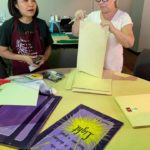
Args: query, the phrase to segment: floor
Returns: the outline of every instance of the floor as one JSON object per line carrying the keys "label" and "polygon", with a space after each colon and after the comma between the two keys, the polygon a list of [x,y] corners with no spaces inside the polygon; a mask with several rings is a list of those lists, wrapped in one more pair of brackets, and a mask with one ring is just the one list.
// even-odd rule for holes
{"label": "floor", "polygon": [[138,53],[133,52],[133,51],[128,49],[124,49],[124,62],[123,71],[121,72],[129,74],[133,74],[134,67],[136,62],[137,56],[138,58]]}

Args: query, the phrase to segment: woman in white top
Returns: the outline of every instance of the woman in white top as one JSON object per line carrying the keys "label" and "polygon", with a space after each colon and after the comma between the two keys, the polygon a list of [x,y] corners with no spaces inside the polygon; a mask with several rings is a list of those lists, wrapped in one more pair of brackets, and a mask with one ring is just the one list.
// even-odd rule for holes
{"label": "woman in white top", "polygon": [[122,11],[118,9],[117,4],[117,0],[96,0],[96,1],[99,6],[100,10],[95,11],[91,12],[88,16],[85,17],[85,11],[81,10],[78,10],[75,14],[75,21],[72,27],[72,33],[78,36],[79,34],[79,26],[80,20],[88,20],[99,24],[102,26],[108,26],[109,28],[110,33],[107,46],[105,62],[104,67],[104,69],[107,69],[120,72],[122,71],[123,63],[123,47],[128,48],[132,47],[134,43],[134,38],[133,31],[132,29],[133,25],[132,21],[130,17],[127,13]]}

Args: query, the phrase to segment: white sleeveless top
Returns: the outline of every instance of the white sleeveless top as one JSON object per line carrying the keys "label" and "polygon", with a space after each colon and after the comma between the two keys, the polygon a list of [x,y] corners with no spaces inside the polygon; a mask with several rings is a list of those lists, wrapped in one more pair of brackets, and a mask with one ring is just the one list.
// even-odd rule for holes
{"label": "white sleeveless top", "polygon": [[[122,71],[123,63],[123,48],[121,44],[120,44],[112,33],[110,33],[107,45],[106,56],[105,60],[104,69],[107,69],[121,72]],[[118,10],[114,16],[111,21],[114,26],[119,30],[121,30],[125,25],[129,24],[133,24],[131,18],[128,13],[124,12],[120,10]],[[94,22],[100,24],[101,22],[100,14],[100,10],[92,12],[85,18],[85,20]]]}

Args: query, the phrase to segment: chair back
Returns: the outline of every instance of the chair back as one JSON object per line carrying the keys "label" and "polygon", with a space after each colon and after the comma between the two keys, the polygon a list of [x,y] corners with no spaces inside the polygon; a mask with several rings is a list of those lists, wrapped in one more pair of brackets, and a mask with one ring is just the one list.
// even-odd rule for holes
{"label": "chair back", "polygon": [[146,49],[142,51],[138,57],[135,65],[134,71],[133,71],[135,76],[142,78],[146,80],[150,81],[150,49]]}

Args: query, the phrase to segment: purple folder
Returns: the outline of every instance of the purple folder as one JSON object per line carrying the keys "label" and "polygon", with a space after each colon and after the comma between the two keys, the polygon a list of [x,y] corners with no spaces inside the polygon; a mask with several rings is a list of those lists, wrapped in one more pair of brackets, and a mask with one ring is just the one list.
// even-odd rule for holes
{"label": "purple folder", "polygon": [[65,116],[38,136],[31,148],[31,150],[100,150],[104,149],[104,148],[121,127],[123,123],[111,117],[99,112],[92,109],[88,107],[83,105],[79,105],[79,106]]}
{"label": "purple folder", "polygon": [[41,128],[44,124],[45,122],[51,114],[59,102],[61,98],[60,96],[49,96],[39,95],[38,102],[36,107],[34,106],[0,106],[0,143],[8,145],[21,149],[26,149],[30,147],[30,146],[34,141]]}

